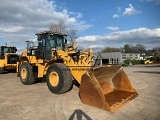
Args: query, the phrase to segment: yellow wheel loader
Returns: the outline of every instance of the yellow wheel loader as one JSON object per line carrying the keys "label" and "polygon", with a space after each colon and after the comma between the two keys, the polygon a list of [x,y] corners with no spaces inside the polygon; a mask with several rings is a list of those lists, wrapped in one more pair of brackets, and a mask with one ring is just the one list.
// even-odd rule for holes
{"label": "yellow wheel loader", "polygon": [[57,33],[49,31],[45,31],[36,34],[38,39],[38,46],[31,46],[31,42],[27,42],[27,49],[23,52],[19,62],[17,69],[19,73],[20,79],[23,84],[27,85],[35,83],[36,78],[45,78],[48,87],[51,92],[55,94],[61,94],[66,92],[70,90],[72,86],[72,81],[75,80],[80,84],[80,88],[79,92],[80,98],[83,103],[96,107],[107,110],[111,112],[115,112],[116,111],[129,101],[136,97],[138,95],[136,91],[132,86],[127,76],[123,70],[121,66],[109,66],[94,67],[93,62],[93,56],[92,49],[86,50],[80,50],[76,51],[76,45],[66,47],[67,42],[65,34]]}
{"label": "yellow wheel loader", "polygon": [[154,58],[152,56],[147,58],[146,59],[144,62],[144,64],[153,64],[154,61],[153,60]]}
{"label": "yellow wheel loader", "polygon": [[17,50],[16,47],[6,46],[0,46],[0,74],[3,73],[5,72],[3,71],[15,71],[16,73],[17,63],[19,59],[19,55],[17,54],[16,53]]}

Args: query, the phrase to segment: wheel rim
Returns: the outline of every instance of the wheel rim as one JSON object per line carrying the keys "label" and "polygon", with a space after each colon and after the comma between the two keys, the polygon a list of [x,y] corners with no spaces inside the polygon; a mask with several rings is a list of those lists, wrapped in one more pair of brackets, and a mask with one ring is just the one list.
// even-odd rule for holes
{"label": "wheel rim", "polygon": [[22,68],[21,72],[21,76],[23,80],[26,79],[27,73],[26,69],[24,68]]}
{"label": "wheel rim", "polygon": [[59,77],[57,73],[53,71],[52,71],[49,76],[49,80],[52,86],[56,87],[58,85],[59,81]]}

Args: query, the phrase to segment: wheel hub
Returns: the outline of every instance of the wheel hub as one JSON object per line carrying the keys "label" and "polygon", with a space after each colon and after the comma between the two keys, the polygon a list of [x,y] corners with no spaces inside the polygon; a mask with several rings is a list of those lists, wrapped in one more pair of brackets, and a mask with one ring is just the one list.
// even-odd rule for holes
{"label": "wheel hub", "polygon": [[57,73],[57,72],[52,71],[49,76],[49,80],[52,86],[56,87],[58,85],[59,81],[59,77]]}
{"label": "wheel hub", "polygon": [[26,79],[27,73],[26,69],[24,68],[22,68],[21,73],[21,75],[22,79]]}

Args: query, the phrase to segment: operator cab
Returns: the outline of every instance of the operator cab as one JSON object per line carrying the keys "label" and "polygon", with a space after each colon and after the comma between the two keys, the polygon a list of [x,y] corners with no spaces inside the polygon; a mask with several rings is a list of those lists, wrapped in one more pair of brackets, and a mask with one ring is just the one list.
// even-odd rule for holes
{"label": "operator cab", "polygon": [[61,50],[65,51],[63,50],[65,50],[66,39],[65,39],[67,35],[65,34],[58,33],[50,31],[44,31],[46,32],[41,32],[36,34],[38,37],[38,56],[40,56],[45,59],[48,60],[52,59],[52,51]]}
{"label": "operator cab", "polygon": [[7,53],[16,53],[17,50],[16,47],[2,46],[0,48],[0,58],[4,58],[4,54]]}
{"label": "operator cab", "polygon": [[49,31],[44,32],[39,33],[35,34],[38,36],[38,44],[39,48],[47,47],[58,50],[65,50],[65,41],[66,43],[65,36],[67,35],[63,34],[57,33]]}

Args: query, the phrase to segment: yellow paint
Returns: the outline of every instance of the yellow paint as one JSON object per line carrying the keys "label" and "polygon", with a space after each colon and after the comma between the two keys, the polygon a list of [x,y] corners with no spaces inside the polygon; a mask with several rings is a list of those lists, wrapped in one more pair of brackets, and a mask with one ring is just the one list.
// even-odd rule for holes
{"label": "yellow paint", "polygon": [[152,64],[154,62],[150,60],[147,60],[143,63],[146,64]]}
{"label": "yellow paint", "polygon": [[[12,53],[5,53],[4,58],[5,59],[0,59],[0,68],[5,68],[6,70],[15,69],[17,68],[17,64],[7,64],[8,58],[8,54],[12,54]],[[14,54],[16,53],[13,53],[13,55]]]}
{"label": "yellow paint", "polygon": [[21,73],[22,79],[26,79],[27,75],[27,72],[25,68],[24,67],[21,71]]}
{"label": "yellow paint", "polygon": [[59,78],[58,74],[54,71],[52,71],[49,76],[49,80],[52,86],[56,87],[59,83]]}
{"label": "yellow paint", "polygon": [[38,66],[38,75],[39,79],[41,77],[43,77],[44,67],[45,69],[45,64],[41,64],[37,63],[36,66]]}
{"label": "yellow paint", "polygon": [[[61,50],[57,50],[57,53],[60,58],[63,59],[65,65],[69,67],[68,68],[67,70],[70,70],[73,77],[75,79],[80,83],[81,83],[81,79],[82,75],[86,73],[91,66],[93,61],[91,60],[92,58],[92,49],[91,49],[87,51],[81,51],[81,55],[79,56],[79,60],[80,61],[76,62],[68,55],[70,54],[77,53],[74,50],[70,51],[67,50],[66,52]],[[42,59],[38,59],[34,56],[26,56],[26,52],[25,50],[23,54],[22,52],[22,57],[20,59],[20,64],[22,64],[22,63],[27,61],[28,62],[34,66],[38,66],[38,78],[43,77],[43,75],[46,75],[48,69],[51,64],[59,62],[60,61],[57,61],[56,55],[55,57],[53,53],[52,55],[53,59],[49,61],[46,61],[46,62]]]}

